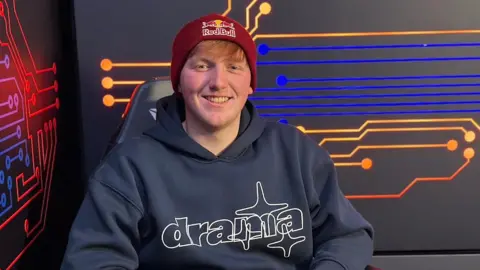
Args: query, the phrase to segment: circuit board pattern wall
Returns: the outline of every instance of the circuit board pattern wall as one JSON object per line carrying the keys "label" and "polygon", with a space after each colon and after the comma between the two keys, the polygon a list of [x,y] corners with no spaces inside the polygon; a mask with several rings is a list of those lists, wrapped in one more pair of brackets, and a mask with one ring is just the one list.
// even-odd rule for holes
{"label": "circuit board pattern wall", "polygon": [[188,20],[213,12],[225,14],[243,23],[253,36],[258,46],[259,87],[251,98],[264,117],[296,126],[314,138],[331,153],[337,167],[341,186],[346,195],[376,228],[376,247],[377,251],[480,249],[477,229],[480,225],[480,218],[470,216],[480,202],[478,195],[480,116],[480,91],[479,55],[480,17],[475,14],[480,9],[480,2],[465,0],[454,1],[438,0],[434,6],[427,0],[385,1],[317,1],[309,0],[289,1],[249,0],[172,1],[167,4],[160,1],[105,1],[82,0],[75,3],[85,138],[86,168],[90,173],[97,164],[135,86],[152,77],[169,75],[170,46],[176,32]]}

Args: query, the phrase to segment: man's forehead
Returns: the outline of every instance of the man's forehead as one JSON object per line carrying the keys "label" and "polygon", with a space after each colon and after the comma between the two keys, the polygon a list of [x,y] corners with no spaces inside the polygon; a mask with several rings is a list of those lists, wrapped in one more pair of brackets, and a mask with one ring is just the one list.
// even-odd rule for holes
{"label": "man's forehead", "polygon": [[224,61],[228,60],[231,61],[235,61],[242,62],[247,59],[241,57],[237,54],[234,54],[223,51],[214,52],[208,51],[204,52],[196,52],[192,54],[190,58],[195,60]]}
{"label": "man's forehead", "polygon": [[242,49],[238,47],[216,46],[200,46],[196,45],[198,46],[192,51],[190,58],[198,59],[215,60],[226,60],[237,61],[241,62],[246,61],[245,55]]}

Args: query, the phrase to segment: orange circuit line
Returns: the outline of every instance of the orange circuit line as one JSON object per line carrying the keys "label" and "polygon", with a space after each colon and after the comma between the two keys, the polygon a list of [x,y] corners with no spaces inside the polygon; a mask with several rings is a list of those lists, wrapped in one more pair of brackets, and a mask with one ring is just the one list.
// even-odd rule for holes
{"label": "orange circuit line", "polygon": [[109,71],[114,67],[170,67],[171,63],[169,62],[146,62],[142,63],[138,62],[126,63],[115,63],[113,62],[109,59],[105,59],[101,60],[100,65],[101,69],[105,71]]}
{"label": "orange circuit line", "polygon": [[[105,71],[109,71],[115,67],[122,67],[126,68],[131,67],[170,67],[172,63],[168,62],[133,62],[115,63],[108,59],[103,59],[100,64],[101,69]],[[269,14],[271,11],[271,4],[265,2],[260,5],[259,12],[255,18],[255,24],[254,28],[250,32],[251,35],[258,29],[259,18],[263,15]],[[245,28],[248,30],[250,27],[250,11],[253,6],[259,1],[257,0],[252,0],[245,10],[246,16]],[[227,0],[227,8],[222,15],[226,16],[232,9],[232,0]]]}
{"label": "orange circuit line", "polygon": [[360,162],[338,162],[340,163],[335,163],[333,164],[337,167],[351,167],[356,166],[361,167],[362,165],[362,163]]}
{"label": "orange circuit line", "polygon": [[360,167],[365,170],[367,170],[371,169],[373,165],[373,161],[369,158],[365,158],[360,161],[362,162],[334,162],[334,165],[337,167]]}
{"label": "orange circuit line", "polygon": [[105,95],[103,98],[103,104],[107,107],[111,107],[116,103],[128,103],[130,100],[130,98],[116,98],[111,95]]}
{"label": "orange circuit line", "polygon": [[259,12],[255,17],[255,23],[254,28],[248,33],[251,35],[258,29],[259,25],[259,20],[262,15],[266,15],[270,14],[271,10],[271,5],[267,2],[263,2],[259,7]]}
{"label": "orange circuit line", "polygon": [[258,34],[253,37],[254,40],[263,38],[264,39],[294,38],[319,38],[342,37],[362,37],[385,36],[401,36],[424,35],[437,35],[460,34],[480,34],[480,29],[468,29],[466,30],[442,30],[420,31],[404,31],[382,32],[354,32],[332,33],[300,33],[278,34]]}
{"label": "orange circuit line", "polygon": [[386,124],[409,123],[429,123],[452,122],[471,122],[480,132],[480,126],[474,119],[470,118],[439,118],[435,119],[397,119],[393,120],[389,119],[381,120],[368,120],[363,123],[359,128],[349,129],[314,129],[308,130],[301,126],[296,127],[306,134],[312,134],[335,133],[354,133],[359,132],[363,130],[370,124]]}
{"label": "orange circuit line", "polygon": [[254,27],[249,33],[251,36],[258,28],[259,22],[259,18],[263,15],[262,13],[258,13],[255,17],[255,22]]}
{"label": "orange circuit line", "polygon": [[143,83],[146,81],[140,80],[132,80],[118,81],[114,80],[110,77],[104,77],[101,82],[102,87],[105,89],[110,89],[114,87],[112,86],[119,85],[138,85]]}
{"label": "orange circuit line", "polygon": [[232,8],[232,0],[227,0],[227,8],[222,15],[224,16],[228,15]]}
{"label": "orange circuit line", "polygon": [[144,83],[146,81],[139,81],[141,80],[136,81],[130,80],[132,81],[117,81],[115,80],[111,82],[113,83],[111,84],[116,85],[136,85]]}
{"label": "orange circuit line", "polygon": [[250,10],[252,7],[258,0],[252,0],[248,6],[246,7],[245,11],[246,15],[245,28],[246,29],[248,30],[250,26]]}
{"label": "orange circuit line", "polygon": [[171,63],[169,62],[150,62],[138,63],[132,62],[134,63],[112,63],[112,67],[170,67]]}
{"label": "orange circuit line", "polygon": [[449,144],[407,144],[405,145],[361,145],[356,147],[353,151],[348,154],[331,154],[331,158],[350,158],[354,156],[359,150],[370,149],[410,149],[431,148],[447,148]]}
{"label": "orange circuit line", "polygon": [[465,154],[471,154],[466,156],[466,162],[456,171],[452,175],[448,177],[417,177],[409,184],[399,193],[395,194],[369,195],[347,195],[346,198],[349,199],[399,199],[405,195],[414,185],[420,182],[424,182],[431,181],[429,182],[440,181],[451,181],[459,175],[461,171],[463,171],[470,163],[471,157],[473,157],[473,149],[469,149],[465,150]]}
{"label": "orange circuit line", "polygon": [[329,138],[325,138],[318,144],[321,146],[325,143],[331,141],[359,141],[363,139],[368,133],[383,132],[401,132],[424,131],[444,131],[457,130],[461,131],[465,134],[467,134],[467,131],[462,127],[416,127],[414,128],[378,128],[366,129],[360,136],[356,137],[347,137]]}

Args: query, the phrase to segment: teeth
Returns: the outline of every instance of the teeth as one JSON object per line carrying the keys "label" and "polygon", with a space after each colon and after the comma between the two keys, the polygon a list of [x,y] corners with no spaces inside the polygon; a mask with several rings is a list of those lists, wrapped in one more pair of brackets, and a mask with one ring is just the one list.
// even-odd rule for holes
{"label": "teeth", "polygon": [[204,97],[211,102],[216,103],[223,103],[228,101],[230,99],[227,97]]}

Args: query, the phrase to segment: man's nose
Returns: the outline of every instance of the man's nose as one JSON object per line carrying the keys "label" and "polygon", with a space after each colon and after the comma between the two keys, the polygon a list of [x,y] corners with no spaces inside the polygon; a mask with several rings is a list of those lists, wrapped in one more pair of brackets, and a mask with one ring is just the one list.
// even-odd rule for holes
{"label": "man's nose", "polygon": [[217,65],[211,72],[210,84],[210,88],[213,90],[218,90],[225,89],[228,85],[227,78],[228,76],[226,68],[220,65]]}

